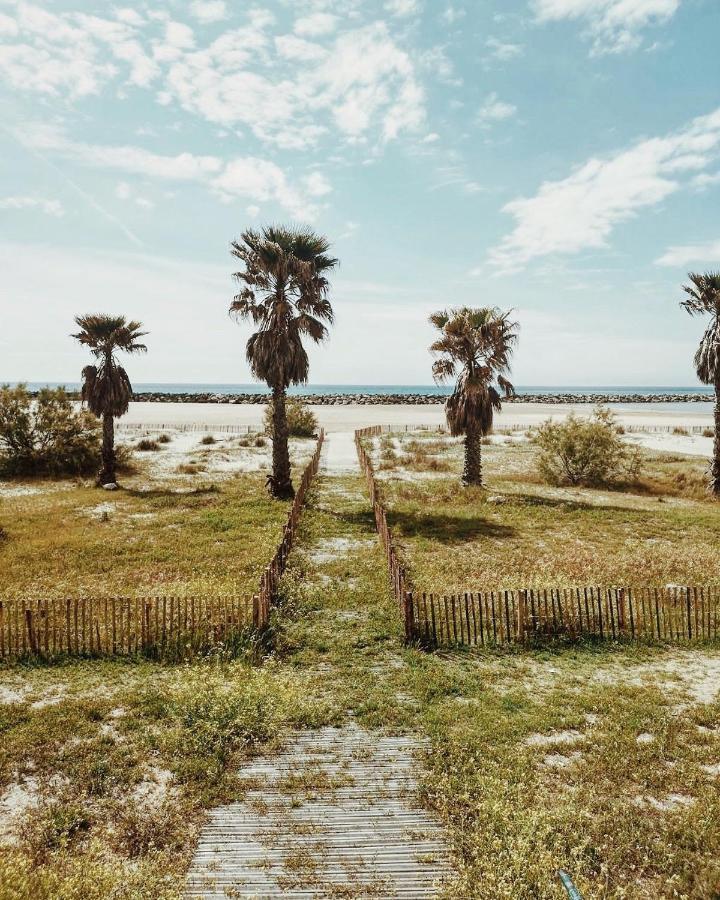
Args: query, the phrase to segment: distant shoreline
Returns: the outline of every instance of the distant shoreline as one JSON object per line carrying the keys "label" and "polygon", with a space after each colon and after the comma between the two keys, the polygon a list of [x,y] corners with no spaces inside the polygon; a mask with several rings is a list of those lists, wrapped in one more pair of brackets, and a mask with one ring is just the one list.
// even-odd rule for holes
{"label": "distant shoreline", "polygon": [[[512,403],[557,404],[585,404],[601,405],[619,403],[645,403],[650,404],[699,402],[706,403],[714,401],[714,397],[709,394],[628,394],[597,393],[579,394],[539,394],[519,394],[503,402]],[[388,394],[372,394],[338,393],[334,394],[316,394],[292,395],[294,399],[313,405],[413,405],[444,404],[447,395],[398,393]],[[260,394],[173,393],[154,392],[133,394],[134,402],[171,403],[205,403],[233,405],[267,403],[270,396]]]}

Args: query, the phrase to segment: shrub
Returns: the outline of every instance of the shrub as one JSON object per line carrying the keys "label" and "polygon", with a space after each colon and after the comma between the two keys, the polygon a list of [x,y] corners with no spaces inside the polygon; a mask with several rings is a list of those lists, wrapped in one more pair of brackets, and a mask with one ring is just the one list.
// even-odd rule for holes
{"label": "shrub", "polygon": [[176,471],[179,474],[192,475],[201,473],[206,471],[206,467],[201,463],[193,462],[182,463],[177,466]]}
{"label": "shrub", "polygon": [[[311,437],[317,432],[318,422],[314,413],[301,401],[289,397],[286,402],[286,406],[289,434],[295,437]],[[273,435],[273,403],[271,399],[267,405],[264,417],[264,425],[266,433]]]}
{"label": "shrub", "polygon": [[267,441],[263,436],[259,436],[254,439],[254,446],[257,448],[261,448],[267,446]]}
{"label": "shrub", "polygon": [[160,445],[156,440],[147,438],[142,438],[138,443],[136,448],[138,451],[149,452],[155,452],[160,450]]}
{"label": "shrub", "polygon": [[212,434],[208,434],[203,437],[200,442],[203,445],[213,445],[217,442],[215,438]]}
{"label": "shrub", "polygon": [[158,443],[163,444],[167,444],[172,442],[172,437],[166,433],[162,433],[157,439]]}
{"label": "shrub", "polygon": [[687,436],[689,433],[686,427],[680,426],[674,426],[672,433],[676,435],[680,435]]}
{"label": "shrub", "polygon": [[705,428],[702,432],[702,436],[708,438],[713,438],[714,436],[714,429],[710,428]]}
{"label": "shrub", "polygon": [[545,421],[538,429],[535,440],[540,449],[539,472],[551,484],[592,485],[603,485],[625,480],[636,480],[640,469],[640,456],[638,448],[630,448],[622,441],[613,417],[609,410],[598,407],[590,419],[581,419],[571,413],[564,422]]}
{"label": "shrub", "polygon": [[23,475],[46,475],[87,474],[98,468],[100,457],[100,431],[97,419],[88,411],[75,408],[63,388],[41,390],[34,399],[24,385],[16,387],[0,386],[0,474],[12,476]]}

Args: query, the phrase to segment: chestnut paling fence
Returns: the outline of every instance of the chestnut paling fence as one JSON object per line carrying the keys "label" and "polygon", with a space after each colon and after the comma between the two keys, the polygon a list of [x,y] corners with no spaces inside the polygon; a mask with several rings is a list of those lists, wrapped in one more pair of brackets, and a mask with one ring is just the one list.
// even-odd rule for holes
{"label": "chestnut paling fence", "polygon": [[52,656],[59,654],[126,654],[143,653],[153,657],[189,656],[237,638],[249,629],[260,630],[268,626],[271,606],[293,545],[307,492],[318,469],[325,434],[321,431],[312,457],[303,473],[276,551],[261,576],[258,592],[252,597],[84,597],[58,598],[49,597],[0,599],[0,658],[14,658],[25,655]]}
{"label": "chestnut paling fence", "polygon": [[582,587],[464,592],[453,595],[419,592],[414,588],[394,542],[376,480],[371,458],[362,442],[384,433],[381,425],[355,431],[355,438],[361,470],[366,477],[378,533],[386,555],[393,592],[402,610],[407,642],[419,641],[430,646],[450,645],[491,646],[555,637],[577,638],[586,636],[614,640],[653,640],[677,642],[699,642],[717,640],[720,626],[720,591],[713,587],[681,586],[586,586]]}

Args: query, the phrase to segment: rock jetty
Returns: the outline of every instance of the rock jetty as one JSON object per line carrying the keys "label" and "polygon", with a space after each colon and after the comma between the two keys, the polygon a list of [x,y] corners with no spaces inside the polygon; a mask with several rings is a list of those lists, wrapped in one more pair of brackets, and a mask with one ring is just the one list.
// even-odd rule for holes
{"label": "rock jetty", "polygon": [[[712,402],[713,396],[706,394],[595,394],[546,394],[519,394],[507,402],[520,402],[546,404],[584,404],[643,403]],[[415,405],[442,404],[447,400],[445,396],[403,393],[405,394],[331,394],[325,395],[311,394],[292,397],[309,404],[335,406],[350,405]],[[133,400],[140,402],[172,403],[259,404],[268,403],[269,394],[172,393],[153,392],[133,394]]]}

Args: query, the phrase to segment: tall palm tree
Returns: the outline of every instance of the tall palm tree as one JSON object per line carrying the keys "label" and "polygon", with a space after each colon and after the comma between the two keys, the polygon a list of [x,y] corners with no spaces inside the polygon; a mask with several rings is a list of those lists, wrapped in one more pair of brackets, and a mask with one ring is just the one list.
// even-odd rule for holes
{"label": "tall palm tree", "polygon": [[509,371],[510,358],[517,339],[517,323],[510,320],[510,312],[504,313],[495,308],[474,308],[463,307],[437,312],[430,317],[430,323],[440,331],[440,337],[430,346],[430,351],[437,356],[432,368],[434,379],[439,383],[457,377],[453,392],[446,402],[446,416],[451,435],[465,435],[465,459],[462,482],[467,485],[482,485],[481,439],[491,431],[494,411],[501,410],[501,390],[507,398],[514,393],[513,387],[505,376]]}
{"label": "tall palm tree", "polygon": [[273,471],[267,483],[273,496],[283,499],[294,496],[290,467],[286,405],[286,393],[289,386],[308,382],[309,360],[302,342],[305,336],[318,344],[328,336],[327,324],[333,323],[333,310],[328,298],[328,275],[339,262],[329,255],[330,245],[326,238],[308,229],[282,226],[268,226],[259,231],[250,229],[243,232],[239,241],[231,242],[231,254],[244,262],[244,270],[232,276],[243,286],[230,305],[230,314],[240,320],[249,320],[258,328],[247,341],[246,355],[253,377],[266,382],[272,391],[273,409]]}
{"label": "tall palm tree", "polygon": [[705,274],[689,273],[688,277],[691,283],[682,287],[689,297],[680,304],[692,315],[710,315],[710,320],[694,357],[694,362],[699,380],[705,384],[713,384],[715,391],[713,459],[710,468],[710,490],[716,497],[720,495],[720,272],[710,272]]}
{"label": "tall palm tree", "polygon": [[116,463],[114,440],[114,418],[124,415],[127,411],[132,394],[132,387],[126,370],[117,363],[115,355],[118,350],[131,354],[145,352],[148,348],[139,340],[148,333],[141,331],[142,323],[135,321],[127,321],[124,316],[112,316],[104,314],[88,314],[74,318],[81,331],[72,336],[88,348],[98,361],[98,365],[89,365],[82,369],[82,382],[81,397],[95,415],[103,419],[102,464],[97,481],[101,485],[116,483],[115,469]]}

